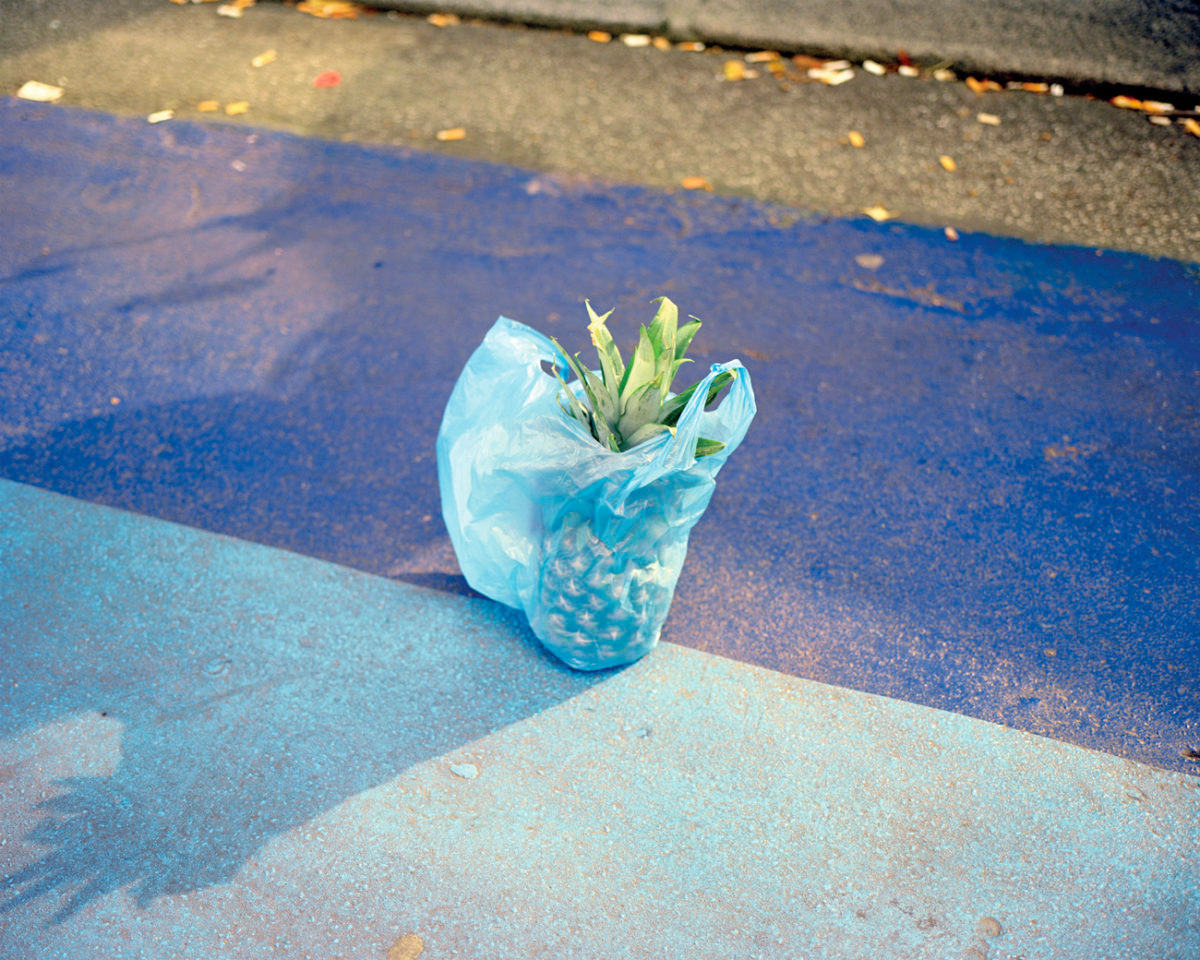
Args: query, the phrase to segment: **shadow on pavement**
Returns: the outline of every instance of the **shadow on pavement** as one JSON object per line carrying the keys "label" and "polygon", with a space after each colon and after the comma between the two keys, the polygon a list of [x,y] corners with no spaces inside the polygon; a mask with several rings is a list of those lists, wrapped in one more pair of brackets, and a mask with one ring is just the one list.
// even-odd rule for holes
{"label": "shadow on pavement", "polygon": [[[16,911],[43,897],[57,902],[56,922],[120,887],[143,908],[158,896],[179,894],[227,881],[273,837],[302,826],[349,797],[392,779],[410,766],[448,753],[576,695],[608,675],[575,673],[546,655],[516,613],[493,603],[420,590],[302,558],[9,485],[4,539],[11,549],[0,582],[8,675],[0,725],[10,760],[5,812],[31,825],[24,839],[43,851],[0,878],[0,911]],[[51,794],[36,806],[26,798]]]}

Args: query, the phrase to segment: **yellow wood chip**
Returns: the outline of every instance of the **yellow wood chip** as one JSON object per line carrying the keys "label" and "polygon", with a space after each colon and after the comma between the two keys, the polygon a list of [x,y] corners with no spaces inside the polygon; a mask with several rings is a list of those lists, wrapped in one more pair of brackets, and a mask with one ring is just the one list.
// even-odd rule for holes
{"label": "yellow wood chip", "polygon": [[745,61],[749,63],[765,63],[773,61],[777,61],[781,59],[781,55],[775,51],[764,50],[764,51],[751,52],[745,55]]}
{"label": "yellow wood chip", "polygon": [[676,49],[687,52],[702,52],[705,48],[705,44],[697,41],[686,41],[678,43]]}
{"label": "yellow wood chip", "polygon": [[416,960],[424,950],[424,942],[420,936],[414,933],[406,933],[397,940],[389,949],[386,955],[386,960]]}
{"label": "yellow wood chip", "polygon": [[1173,104],[1165,102],[1146,100],[1141,103],[1141,109],[1146,112],[1154,114],[1160,114],[1173,112],[1175,108]]}
{"label": "yellow wood chip", "polygon": [[741,80],[745,77],[746,71],[743,61],[739,60],[728,60],[724,63],[723,70],[724,76],[726,80],[733,81]]}
{"label": "yellow wood chip", "polygon": [[253,67],[260,68],[273,62],[277,59],[277,51],[274,49],[269,49],[252,58],[251,63]]}
{"label": "yellow wood chip", "polygon": [[609,43],[612,39],[612,35],[608,32],[597,30],[587,32],[587,38],[593,42],[602,43]]}
{"label": "yellow wood chip", "polygon": [[671,42],[668,38],[660,36],[653,37],[653,45],[656,49],[663,50],[670,50],[672,46]]}
{"label": "yellow wood chip", "polygon": [[302,0],[295,8],[300,11],[319,18],[332,19],[349,19],[357,17],[362,8],[360,4],[346,0]]}
{"label": "yellow wood chip", "polygon": [[1037,93],[1043,94],[1049,92],[1051,86],[1047,83],[1041,82],[1024,82],[1020,84],[1020,88],[1026,92]]}
{"label": "yellow wood chip", "polygon": [[245,114],[249,108],[249,103],[246,101],[237,101],[226,104],[225,108],[225,113],[230,116]]}
{"label": "yellow wood chip", "polygon": [[1141,100],[1123,95],[1119,95],[1111,98],[1110,103],[1115,106],[1126,109],[1141,109],[1144,107]]}
{"label": "yellow wood chip", "polygon": [[851,130],[848,134],[849,143],[856,148],[860,148],[864,146],[865,140],[862,134],[855,130]]}
{"label": "yellow wood chip", "polygon": [[460,24],[460,19],[456,14],[437,13],[433,13],[426,18],[427,22],[436,27],[443,28],[449,26]]}
{"label": "yellow wood chip", "polygon": [[681,186],[688,190],[699,190],[712,191],[713,187],[707,179],[701,176],[687,176],[682,179]]}
{"label": "yellow wood chip", "polygon": [[461,127],[455,127],[438,131],[435,136],[438,141],[457,141],[465,139],[466,135],[466,129]]}
{"label": "yellow wood chip", "polygon": [[883,222],[895,218],[897,213],[886,209],[881,205],[876,205],[866,208],[862,208],[861,212],[865,214],[877,222]]}
{"label": "yellow wood chip", "polygon": [[1183,120],[1182,123],[1183,128],[1189,133],[1196,137],[1200,137],[1200,123],[1194,118],[1188,117]]}
{"label": "yellow wood chip", "polygon": [[197,103],[195,108],[200,112],[216,112],[220,107],[219,101],[215,100],[205,100]]}
{"label": "yellow wood chip", "polygon": [[978,113],[976,118],[979,123],[987,125],[996,126],[1000,125],[1001,121],[999,116],[988,113]]}
{"label": "yellow wood chip", "polygon": [[953,172],[957,170],[957,165],[953,158],[947,155],[941,155],[938,159],[941,166],[948,172]]}
{"label": "yellow wood chip", "polygon": [[1004,88],[997,82],[992,80],[979,80],[974,77],[968,76],[965,81],[966,85],[974,92],[979,95],[991,91],[999,91]]}

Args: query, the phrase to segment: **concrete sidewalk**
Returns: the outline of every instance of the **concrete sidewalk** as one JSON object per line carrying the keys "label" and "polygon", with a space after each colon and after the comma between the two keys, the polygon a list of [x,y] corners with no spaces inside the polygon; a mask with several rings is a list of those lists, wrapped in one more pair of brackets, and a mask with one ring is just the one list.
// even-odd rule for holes
{"label": "concrete sidewalk", "polygon": [[900,51],[926,65],[949,62],[963,71],[1061,80],[1080,85],[1112,84],[1200,94],[1200,9],[1185,0],[1147,0],[1136,4],[1107,0],[1059,0],[1041,4],[1026,0],[935,0],[919,3],[867,0],[585,0],[378,0],[377,6],[420,12],[444,11],[533,24],[657,33],[680,39],[696,39],[751,48],[779,49],[894,62]]}

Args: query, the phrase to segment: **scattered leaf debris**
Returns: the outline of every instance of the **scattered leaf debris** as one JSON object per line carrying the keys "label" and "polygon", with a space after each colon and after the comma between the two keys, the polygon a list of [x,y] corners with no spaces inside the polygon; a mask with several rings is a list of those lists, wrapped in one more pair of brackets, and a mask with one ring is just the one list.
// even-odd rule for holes
{"label": "scattered leaf debris", "polygon": [[244,11],[244,7],[242,6],[230,3],[226,3],[217,7],[216,13],[220,16],[230,18],[242,18]]}
{"label": "scattered leaf debris", "polygon": [[822,67],[815,67],[807,70],[807,77],[831,86],[836,86],[853,79],[855,72],[846,61],[837,61]]}
{"label": "scattered leaf debris", "polygon": [[848,132],[847,138],[851,146],[858,148],[862,148],[865,144],[865,139],[859,131],[855,130],[852,130]]}
{"label": "scattered leaf debris", "polygon": [[153,124],[161,123],[171,119],[175,116],[173,109],[163,109],[149,114],[146,119],[148,123]]}
{"label": "scattered leaf debris", "polygon": [[353,19],[358,17],[365,9],[363,5],[351,0],[301,0],[294,9],[322,19]]}
{"label": "scattered leaf debris", "polygon": [[917,67],[910,65],[902,64],[897,69],[898,74],[905,77],[912,78],[919,77],[920,73],[919,69]]}
{"label": "scattered leaf debris", "polygon": [[702,52],[707,48],[703,42],[695,41],[682,41],[675,48],[685,52]]}
{"label": "scattered leaf debris", "polygon": [[944,234],[949,241],[956,242],[959,238],[959,234],[955,228],[948,226],[944,228]]}
{"label": "scattered leaf debris", "polygon": [[895,211],[890,211],[881,205],[876,204],[870,207],[862,208],[861,212],[877,222],[884,222],[894,218],[898,215]]}
{"label": "scattered leaf debris", "polygon": [[400,937],[388,950],[385,960],[416,960],[424,950],[424,940],[415,933],[409,932]]}
{"label": "scattered leaf debris", "polygon": [[599,43],[609,43],[612,39],[612,35],[606,31],[594,30],[588,32],[586,35],[589,40]]}
{"label": "scattered leaf debris", "polygon": [[269,49],[257,55],[251,59],[251,65],[256,68],[260,68],[274,62],[278,55],[276,49]]}
{"label": "scattered leaf debris", "polygon": [[955,172],[957,169],[957,165],[954,159],[948,155],[940,155],[938,160],[943,169],[949,172]]}
{"label": "scattered leaf debris", "polygon": [[782,60],[781,55],[776,51],[765,50],[747,53],[744,58],[747,63],[763,63],[776,62]]}
{"label": "scattered leaf debris", "polygon": [[330,88],[338,85],[342,82],[342,77],[339,71],[331,69],[322,72],[315,77],[313,81],[313,86],[317,88]]}
{"label": "scattered leaf debris", "polygon": [[440,130],[435,134],[436,140],[444,142],[465,140],[466,136],[466,130],[462,127],[456,127]]}
{"label": "scattered leaf debris", "polygon": [[460,23],[460,19],[456,14],[448,13],[432,13],[426,17],[426,21],[433,26],[440,28],[457,25]]}
{"label": "scattered leaf debris", "polygon": [[226,104],[224,111],[226,115],[232,116],[241,115],[247,113],[249,109],[249,103],[246,101],[236,101]]}
{"label": "scattered leaf debris", "polygon": [[976,118],[978,122],[985,125],[996,126],[1000,125],[1001,121],[1000,117],[994,114],[981,112],[976,115]]}
{"label": "scattered leaf debris", "polygon": [[989,79],[981,80],[969,75],[965,80],[965,82],[968,88],[978,95],[982,95],[987,92],[998,91],[1004,90],[1003,87],[995,81]]}
{"label": "scattered leaf debris", "polygon": [[196,108],[198,112],[215,112],[219,110],[221,104],[216,100],[204,100],[197,103]]}
{"label": "scattered leaf debris", "polygon": [[862,62],[863,69],[869,73],[878,76],[882,76],[886,74],[887,70],[883,65],[873,60],[868,59]]}
{"label": "scattered leaf debris", "polygon": [[625,46],[633,48],[640,48],[650,46],[652,42],[652,38],[646,34],[624,34],[620,36],[620,40]]}
{"label": "scattered leaf debris", "polygon": [[713,191],[712,185],[705,177],[699,176],[686,176],[681,181],[681,185],[684,189],[691,190],[696,190]]}
{"label": "scattered leaf debris", "polygon": [[870,254],[864,253],[856,256],[855,260],[858,265],[864,269],[875,270],[879,269],[884,263],[884,257],[878,254]]}
{"label": "scattered leaf debris", "polygon": [[663,51],[671,50],[672,46],[671,41],[666,37],[660,36],[653,37],[653,46],[657,49]]}
{"label": "scattered leaf debris", "polygon": [[39,102],[55,102],[63,96],[64,91],[62,87],[49,84],[34,80],[29,80],[24,83],[18,91],[17,96],[22,99]]}
{"label": "scattered leaf debris", "polygon": [[1182,120],[1182,125],[1185,130],[1193,136],[1200,137],[1200,123],[1195,118],[1189,117]]}
{"label": "scattered leaf debris", "polygon": [[726,61],[723,66],[723,74],[725,79],[729,81],[739,81],[747,78],[748,72],[743,61],[731,59]]}

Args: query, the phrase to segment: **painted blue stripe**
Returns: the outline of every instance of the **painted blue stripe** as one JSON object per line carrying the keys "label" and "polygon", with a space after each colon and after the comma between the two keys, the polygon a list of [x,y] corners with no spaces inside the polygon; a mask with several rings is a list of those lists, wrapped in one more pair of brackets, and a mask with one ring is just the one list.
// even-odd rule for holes
{"label": "painted blue stripe", "polygon": [[[754,376],[761,413],[697,530],[664,638],[805,677],[949,709],[1186,772],[1197,768],[1182,752],[1200,749],[1200,636],[1200,348],[1197,268],[1173,261],[969,235],[952,244],[938,231],[868,222],[797,220],[795,212],[731,199],[592,184],[411,152],[177,123],[156,125],[0,100],[5,236],[0,242],[1,476],[465,594],[439,518],[432,444],[443,403],[466,356],[501,311],[583,346],[580,300],[617,305],[617,332],[645,319],[648,299],[662,291],[708,322],[697,343],[702,361],[740,355]],[[856,263],[863,252],[884,258],[877,270]]]}
{"label": "painted blue stripe", "polygon": [[1200,948],[1200,780],[925,707],[833,688],[666,643],[633,668],[600,676],[572,674],[536,652],[519,623],[489,603],[420,589],[297,556],[0,481],[0,627],[9,642],[0,712],[4,782],[0,797],[0,940],[5,958],[384,957],[401,938],[423,958],[486,957],[923,958],[987,956],[1092,960],[1191,960]]}

